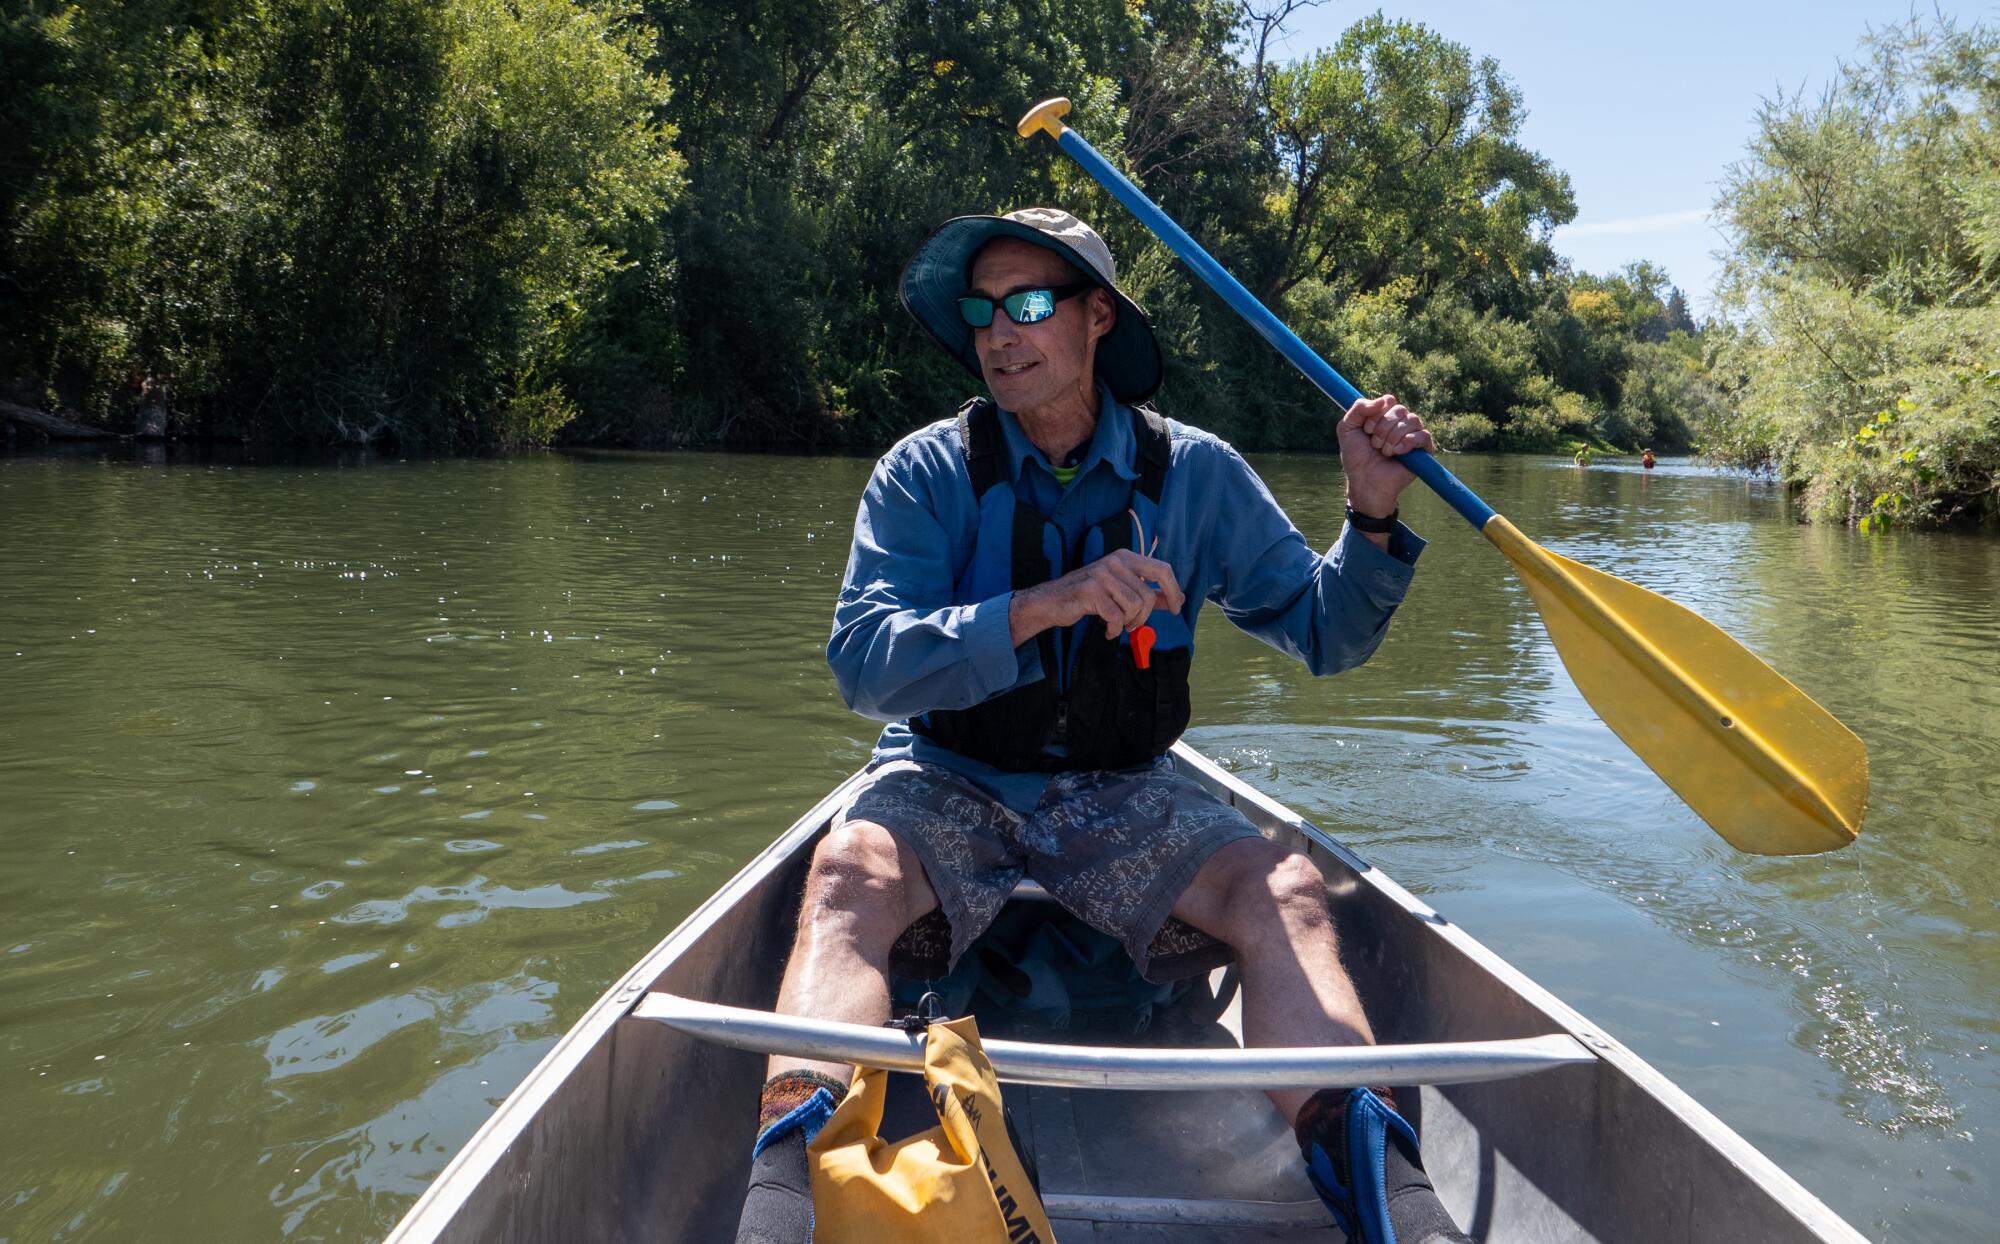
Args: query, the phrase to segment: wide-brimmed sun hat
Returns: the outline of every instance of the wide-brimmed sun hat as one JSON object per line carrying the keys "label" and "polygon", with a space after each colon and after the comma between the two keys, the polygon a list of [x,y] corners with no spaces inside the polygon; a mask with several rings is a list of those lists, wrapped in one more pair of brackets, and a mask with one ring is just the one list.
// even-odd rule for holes
{"label": "wide-brimmed sun hat", "polygon": [[1138,305],[1115,285],[1115,266],[1107,245],[1095,231],[1068,212],[1037,206],[999,215],[969,215],[952,218],[932,232],[919,246],[900,276],[900,297],[904,306],[943,347],[976,377],[984,380],[973,342],[973,329],[962,319],[957,300],[967,292],[970,263],[980,248],[999,237],[1014,237],[1052,251],[1111,294],[1118,308],[1114,327],[1098,342],[1094,368],[1116,399],[1127,404],[1141,402],[1157,391],[1163,376],[1163,357],[1149,321]]}

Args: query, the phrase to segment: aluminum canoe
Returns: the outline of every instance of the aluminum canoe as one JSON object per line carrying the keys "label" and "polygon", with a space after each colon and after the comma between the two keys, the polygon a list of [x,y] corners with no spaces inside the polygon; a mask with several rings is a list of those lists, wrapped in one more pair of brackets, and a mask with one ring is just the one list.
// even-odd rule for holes
{"label": "aluminum canoe", "polygon": [[[1291,1134],[1259,1088],[1281,1083],[1392,1082],[1422,1131],[1426,1164],[1446,1205],[1472,1234],[1490,1244],[1783,1244],[1864,1239],[1823,1203],[1659,1072],[1327,834],[1181,743],[1175,762],[1239,808],[1270,838],[1305,851],[1322,871],[1346,958],[1382,1046],[1372,1051],[1242,1051],[1236,1003],[1207,1025],[1163,1025],[1127,1049],[988,1039],[1059,1240],[1113,1244],[1280,1241],[1338,1244],[1342,1238],[1306,1185]],[[894,1067],[901,1035],[769,1016],[812,848],[861,773],[831,791],[653,949],[588,1010],[449,1163],[388,1237],[392,1244],[732,1241],[748,1165],[764,1049],[870,1051]],[[1161,1046],[1177,1030],[1205,1034],[1192,1044]],[[1221,999],[1231,993],[1226,969],[1209,983]]]}

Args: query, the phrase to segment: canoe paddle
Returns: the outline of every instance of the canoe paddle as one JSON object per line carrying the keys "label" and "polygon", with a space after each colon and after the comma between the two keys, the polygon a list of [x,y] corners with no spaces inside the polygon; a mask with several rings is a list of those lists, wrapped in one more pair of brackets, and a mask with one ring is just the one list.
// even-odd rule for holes
{"label": "canoe paddle", "polygon": [[[1714,830],[1739,850],[1766,855],[1809,854],[1844,847],[1857,837],[1865,814],[1869,769],[1865,745],[1852,731],[1759,658],[1703,617],[1651,591],[1543,549],[1482,501],[1426,450],[1412,450],[1399,460],[1509,559],[1538,607],[1554,646],[1581,693],[1605,723]],[[1066,97],[1037,103],[1016,126],[1022,138],[1045,132],[1343,411],[1363,395],[1303,342],[1125,176],[1061,120],[1071,109]]]}

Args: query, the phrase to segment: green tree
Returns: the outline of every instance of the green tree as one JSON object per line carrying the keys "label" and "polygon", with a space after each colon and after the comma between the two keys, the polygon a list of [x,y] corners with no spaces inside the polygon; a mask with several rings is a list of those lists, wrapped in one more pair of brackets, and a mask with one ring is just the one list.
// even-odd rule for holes
{"label": "green tree", "polygon": [[1332,48],[1271,74],[1269,123],[1286,183],[1280,187],[1260,292],[1267,300],[1279,298],[1302,281],[1316,277],[1366,295],[1399,277],[1413,277],[1424,290],[1449,282],[1471,292],[1476,305],[1519,305],[1523,286],[1556,265],[1549,232],[1573,218],[1575,209],[1567,178],[1516,140],[1524,112],[1519,93],[1492,58],[1480,58],[1422,26],[1374,15],[1349,28]]}
{"label": "green tree", "polygon": [[[54,134],[35,151],[34,191],[10,239],[9,270],[38,312],[30,329],[46,375],[81,374],[101,402],[126,385],[170,392],[183,415],[216,430],[447,445],[484,439],[545,440],[571,413],[560,371],[602,291],[678,181],[670,133],[654,116],[665,90],[642,66],[647,49],[620,9],[558,0],[396,0],[270,0],[208,16],[191,6],[112,0],[65,14],[62,33],[80,49],[63,89],[104,91],[95,123]],[[192,10],[187,26],[161,20]]]}
{"label": "green tree", "polygon": [[1765,103],[1747,157],[1732,169],[1718,205],[1735,242],[1722,291],[1722,307],[1741,327],[1719,343],[1718,370],[1734,379],[1735,412],[1703,423],[1702,440],[1720,457],[1771,465],[1801,489],[1801,505],[1810,516],[1865,522],[1936,522],[1991,513],[2000,490],[2000,375],[1992,369],[2000,318],[1993,294],[2000,258],[1994,211],[2000,190],[2000,36],[1987,26],[1919,19],[1879,32],[1817,101],[1787,96]]}
{"label": "green tree", "polygon": [[1402,391],[1470,443],[1551,446],[1572,435],[1627,435],[1650,404],[1625,397],[1642,362],[1647,395],[1665,392],[1640,346],[1673,337],[1663,274],[1642,266],[1605,279],[1572,275],[1550,246],[1551,230],[1575,214],[1566,179],[1517,139],[1524,101],[1496,64],[1414,23],[1364,18],[1325,53],[1288,66],[1270,55],[1287,16],[1312,0],[1087,0],[994,6],[975,0],[765,0],[724,8],[670,0],[247,0],[24,0],[0,25],[1,147],[0,321],[22,348],[5,363],[104,415],[164,394],[185,423],[223,432],[438,445],[547,440],[881,444],[977,388],[896,306],[897,278],[914,242],[947,216],[1041,203],[1067,205],[1104,231],[1171,356],[1165,406],[1253,447],[1327,446],[1337,411],[1273,360],[1266,345],[1070,161],[1012,130],[1026,104],[1058,89],[1073,97],[1072,122],[1363,384]]}
{"label": "green tree", "polygon": [[673,436],[694,439],[877,442],[966,382],[903,318],[895,300],[895,282],[913,239],[950,215],[1054,197],[1056,180],[1044,155],[1022,144],[1011,128],[1024,104],[1049,83],[1064,83],[1093,117],[1116,116],[1110,67],[1134,54],[1144,22],[1136,11],[1114,2],[993,7],[970,3],[874,3],[861,0],[777,0],[747,10],[652,0],[645,14],[661,34],[660,68],[676,86],[672,111],[688,160],[689,194],[667,217],[677,292],[668,312],[687,359],[671,393]]}
{"label": "green tree", "polygon": [[1676,285],[1672,290],[1665,309],[1666,327],[1668,333],[1680,332],[1692,335],[1698,331],[1689,309],[1684,292]]}

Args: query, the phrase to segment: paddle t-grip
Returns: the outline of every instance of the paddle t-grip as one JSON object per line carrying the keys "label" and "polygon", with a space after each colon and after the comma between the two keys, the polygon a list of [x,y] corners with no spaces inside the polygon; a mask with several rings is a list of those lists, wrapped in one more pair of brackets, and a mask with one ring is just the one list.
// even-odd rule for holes
{"label": "paddle t-grip", "polygon": [[1023,138],[1029,137],[1038,130],[1047,132],[1051,138],[1060,141],[1062,131],[1066,128],[1060,120],[1071,111],[1071,104],[1067,97],[1055,97],[1035,104],[1017,125],[1017,133]]}

